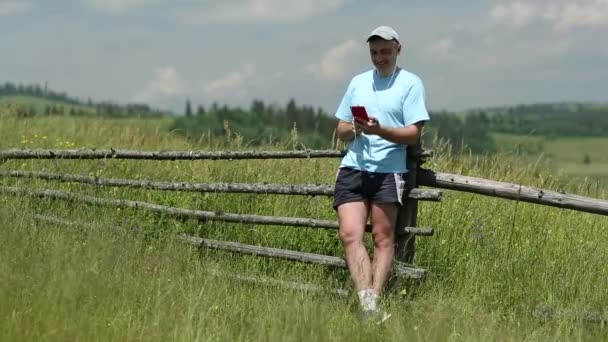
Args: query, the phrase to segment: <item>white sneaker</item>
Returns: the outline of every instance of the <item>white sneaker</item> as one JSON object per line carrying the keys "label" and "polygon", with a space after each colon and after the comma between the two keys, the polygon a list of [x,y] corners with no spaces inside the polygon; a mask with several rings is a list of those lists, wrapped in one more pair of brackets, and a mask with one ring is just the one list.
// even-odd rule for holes
{"label": "white sneaker", "polygon": [[364,310],[360,311],[357,315],[357,318],[363,322],[367,322],[376,324],[378,325],[383,323],[388,320],[391,316],[391,314],[379,309],[375,310]]}

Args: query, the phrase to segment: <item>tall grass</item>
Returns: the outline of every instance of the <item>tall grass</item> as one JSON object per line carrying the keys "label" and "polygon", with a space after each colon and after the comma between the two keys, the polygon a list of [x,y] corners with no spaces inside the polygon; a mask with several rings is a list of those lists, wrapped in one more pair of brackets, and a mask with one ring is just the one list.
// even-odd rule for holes
{"label": "tall grass", "polygon": [[[226,240],[340,256],[343,252],[335,231],[176,220],[147,213],[0,195],[3,247],[0,251],[0,330],[5,340],[358,340],[602,340],[608,337],[605,324],[585,322],[585,318],[606,319],[608,299],[608,218],[595,215],[456,192],[446,191],[442,203],[420,203],[419,226],[436,228],[436,236],[417,239],[417,264],[430,270],[427,278],[420,283],[393,280],[383,303],[394,315],[385,327],[363,326],[352,316],[358,305],[352,296],[345,299],[325,293],[310,294],[263,285],[255,285],[213,275],[215,269],[313,283],[330,288],[351,286],[347,272],[328,268],[210,251],[199,252],[174,238],[178,232]],[[91,174],[108,177],[213,182],[332,183],[339,160],[206,161],[6,161],[0,168]],[[194,145],[167,131],[167,121],[52,118],[38,118],[23,120],[0,120],[0,147],[84,147],[162,150],[217,149],[213,142],[202,139]],[[336,219],[329,198],[238,194],[200,194],[102,188],[37,180],[0,179],[0,183],[31,188],[63,189],[97,196],[140,200],[179,207],[242,213]],[[437,145],[437,155],[424,166],[433,169],[607,198],[607,190],[598,183],[575,183],[551,174],[543,163],[523,164],[508,154],[483,157],[452,154],[446,146]],[[58,226],[36,222],[32,216],[41,213],[88,223],[82,226]]]}

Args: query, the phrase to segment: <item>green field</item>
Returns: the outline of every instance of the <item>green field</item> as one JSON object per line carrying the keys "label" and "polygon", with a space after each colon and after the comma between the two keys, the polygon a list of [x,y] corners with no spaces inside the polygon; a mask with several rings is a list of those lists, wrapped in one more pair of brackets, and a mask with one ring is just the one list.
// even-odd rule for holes
{"label": "green field", "polygon": [[67,112],[72,108],[75,110],[81,110],[86,113],[93,114],[95,113],[95,109],[87,105],[71,104],[61,101],[57,101],[41,98],[31,96],[21,95],[15,95],[13,96],[0,96],[0,108],[5,107],[9,105],[18,105],[33,109],[37,113],[44,113],[45,107],[52,106],[64,106]]}
{"label": "green field", "polygon": [[540,136],[523,136],[495,133],[493,135],[501,153],[524,155],[529,160],[539,160],[549,165],[554,174],[566,177],[575,177],[577,181],[587,178],[600,181],[604,184],[608,184],[608,141],[608,137],[578,137],[548,138]]}
{"label": "green field", "polygon": [[[222,271],[318,284],[325,288],[352,288],[346,271],[323,267],[195,249],[176,239],[176,233],[338,256],[343,256],[337,232],[314,229],[175,220],[139,211],[0,195],[1,247],[0,252],[0,339],[20,341],[41,340],[251,341],[368,340],[473,341],[607,341],[608,295],[608,217],[445,190],[442,203],[420,203],[419,226],[436,228],[435,236],[418,238],[416,264],[430,272],[421,283],[393,280],[382,302],[394,316],[382,327],[363,325],[353,316],[358,306],[354,297],[343,298],[327,293],[312,294],[265,285],[257,285],[225,278]],[[198,182],[332,183],[338,159],[222,161],[135,161],[109,160],[10,160],[0,164],[2,170],[23,170],[95,175],[106,177]],[[169,119],[133,119],[117,120],[97,118],[40,117],[24,119],[0,118],[0,148],[119,148],[139,150],[165,150],[218,149],[220,145],[208,140],[194,143],[168,131]],[[194,209],[267,215],[336,219],[329,198],[269,195],[176,193],[122,188],[105,188],[38,180],[0,178],[1,185],[43,189],[61,189],[94,196],[135,200]],[[552,169],[552,163],[521,163],[521,158],[510,150],[492,157],[454,156],[441,146],[431,146],[437,153],[425,166],[438,171],[470,175],[608,199],[608,188],[593,180],[575,182]],[[64,226],[40,223],[33,218],[37,213],[88,223],[83,226]],[[590,167],[608,162],[600,153],[592,152]],[[577,150],[563,147],[550,151],[574,156]],[[264,150],[279,148],[267,145]]]}

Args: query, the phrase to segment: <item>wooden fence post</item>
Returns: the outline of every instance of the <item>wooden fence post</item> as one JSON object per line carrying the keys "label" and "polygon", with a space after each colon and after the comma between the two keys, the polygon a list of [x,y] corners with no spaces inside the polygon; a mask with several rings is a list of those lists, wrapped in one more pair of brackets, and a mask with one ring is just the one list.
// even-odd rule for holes
{"label": "wooden fence post", "polygon": [[396,237],[395,260],[409,264],[413,264],[415,255],[415,235],[405,232],[405,227],[416,227],[417,223],[417,217],[418,201],[407,197],[406,194],[413,189],[417,187],[416,178],[420,162],[421,145],[407,146],[407,160],[406,160],[408,172],[406,176],[406,189],[407,193],[403,196],[404,201],[403,206],[400,207],[397,219],[396,228]]}

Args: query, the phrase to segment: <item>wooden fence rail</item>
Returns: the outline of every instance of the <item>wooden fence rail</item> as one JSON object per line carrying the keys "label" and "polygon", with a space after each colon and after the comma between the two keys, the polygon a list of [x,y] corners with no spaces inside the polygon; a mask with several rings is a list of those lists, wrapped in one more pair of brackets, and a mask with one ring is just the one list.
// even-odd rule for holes
{"label": "wooden fence rail", "polygon": [[[331,185],[322,185],[304,184],[300,185],[288,184],[239,183],[194,183],[142,180],[102,178],[92,176],[68,174],[60,174],[44,172],[14,171],[0,171],[0,176],[20,178],[31,178],[49,180],[55,180],[63,182],[74,182],[100,186],[121,187],[141,188],[158,190],[179,191],[206,192],[247,193],[288,195],[323,196],[333,196],[334,187]],[[442,196],[442,192],[435,189],[413,189],[408,194],[409,198],[426,201],[440,201]]]}
{"label": "wooden fence rail", "polygon": [[608,215],[608,201],[571,194],[530,187],[519,184],[515,184],[495,181],[474,177],[445,173],[436,172],[424,169],[418,170],[417,181],[419,185],[427,186],[473,193],[489,196],[562,208],[603,215]]}
{"label": "wooden fence rail", "polygon": [[[215,152],[211,151],[138,151],[118,149],[14,149],[7,150],[0,150],[0,160],[19,159],[123,159],[150,160],[226,160],[249,159],[286,159],[303,158],[307,159],[312,158],[336,158],[343,157],[347,151],[339,150],[312,150],[290,151],[219,151]],[[432,151],[421,151],[417,153],[408,155],[411,158],[426,158],[432,156]]]}
{"label": "wooden fence rail", "polygon": [[[347,268],[346,262],[343,258],[281,249],[248,245],[234,242],[230,242],[211,240],[195,237],[185,235],[181,235],[181,238],[201,247],[231,251],[246,254],[270,257],[296,261],[319,264],[323,265],[343,268]],[[393,267],[395,275],[415,279],[419,279],[423,278],[426,271],[423,269],[410,267],[402,263],[396,262]]]}
{"label": "wooden fence rail", "polygon": [[[296,158],[336,158],[344,155],[346,151],[334,150],[275,151],[244,151],[240,152],[220,151],[216,152],[200,151],[137,151],[112,149],[106,150],[83,149],[69,150],[23,149],[10,149],[0,151],[0,160],[19,159],[102,159],[106,158],[125,159],[180,160],[204,160],[267,159]],[[608,201],[509,183],[453,174],[436,172],[429,170],[419,170],[416,179],[418,185],[475,193],[495,197],[570,209],[602,215],[608,215]],[[245,184],[240,184],[233,188],[233,192],[274,193],[288,193],[292,189],[278,187],[271,185],[254,190],[257,186],[247,191]],[[295,194],[318,195],[327,195],[332,191],[328,188],[304,188],[294,190]],[[422,190],[424,195],[420,194],[418,189],[412,189],[411,194],[421,200],[438,200],[432,190]],[[432,151],[421,151],[413,150],[408,153],[409,159],[424,158],[432,156]],[[229,190],[230,186],[223,184],[212,185],[200,185],[198,191],[202,191],[206,186],[211,191]],[[167,181],[153,186],[172,188],[179,190],[191,190],[187,187],[175,182],[173,186],[168,186]],[[113,180],[113,186],[136,186],[135,184],[121,185],[119,180]]]}
{"label": "wooden fence rail", "polygon": [[[242,281],[246,281],[255,283],[279,286],[301,291],[314,292],[330,292],[342,296],[348,296],[349,292],[343,289],[331,289],[318,286],[312,284],[308,284],[297,282],[279,280],[266,277],[246,275],[230,273],[223,270],[222,271],[205,269],[204,272],[216,276],[226,277]],[[225,242],[207,239],[201,239],[186,235],[180,235],[176,238],[196,246],[200,248],[207,247],[214,249],[240,253],[244,253],[244,250],[238,246],[230,246],[224,249]],[[60,218],[44,215],[35,215],[34,218],[37,221],[55,225],[76,226],[85,228],[102,229],[105,227],[91,223],[77,222]],[[419,272],[425,270],[421,270],[416,273],[417,276],[424,273]],[[258,247],[246,245],[240,244],[241,246]],[[260,255],[253,253],[249,253],[253,255]]]}
{"label": "wooden fence rail", "polygon": [[[242,254],[260,256],[322,265],[343,268],[347,268],[346,262],[343,258],[289,250],[251,245],[235,242],[207,239],[181,234],[177,238],[201,248],[206,248],[238,253]],[[420,279],[424,277],[426,270],[418,268],[411,267],[402,263],[395,263],[393,271],[396,276],[414,279]],[[40,215],[36,215],[34,218],[39,221],[55,224],[74,226],[89,226],[89,224],[80,223],[58,218]]]}
{"label": "wooden fence rail", "polygon": [[[304,218],[255,215],[205,211],[180,208],[161,205],[140,201],[120,200],[76,194],[71,192],[52,190],[35,190],[12,187],[0,186],[0,193],[52,199],[96,205],[124,208],[142,209],[178,218],[189,218],[204,221],[216,221],[238,223],[245,223],[265,225],[275,225],[295,227],[306,227],[338,230],[339,226],[335,221]],[[434,231],[430,228],[404,227],[403,232],[416,235],[429,236],[433,235]],[[371,231],[371,225],[366,225],[366,231]]]}

